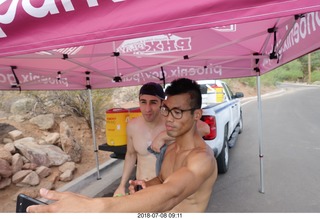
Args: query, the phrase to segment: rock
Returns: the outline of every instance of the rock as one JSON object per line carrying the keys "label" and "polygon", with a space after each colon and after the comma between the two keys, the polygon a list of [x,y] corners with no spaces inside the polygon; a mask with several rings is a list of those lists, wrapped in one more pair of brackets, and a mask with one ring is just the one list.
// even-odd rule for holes
{"label": "rock", "polygon": [[35,142],[33,138],[24,138],[18,140],[14,142],[15,147],[20,151],[22,155],[26,157],[31,163],[35,163],[39,166],[45,166],[49,167],[54,166],[59,166],[66,162],[70,160],[70,156],[69,156],[58,147],[53,145],[39,145]]}
{"label": "rock", "polygon": [[26,176],[32,172],[32,170],[22,170],[20,171],[19,171],[12,176],[12,182],[15,184],[20,183]]}
{"label": "rock", "polygon": [[23,163],[29,163],[30,162],[26,157],[22,155],[21,158],[22,156]]}
{"label": "rock", "polygon": [[45,166],[41,166],[36,169],[36,173],[38,174],[40,178],[44,178],[50,175],[51,173],[51,169]]}
{"label": "rock", "polygon": [[0,176],[5,177],[10,177],[12,174],[12,167],[11,167],[9,162],[3,159],[0,159]]}
{"label": "rock", "polygon": [[46,139],[44,139],[47,144],[52,144],[56,145],[58,142],[60,138],[60,134],[55,132],[56,133],[50,133],[44,138]]}
{"label": "rock", "polygon": [[73,173],[75,171],[76,167],[74,162],[67,162],[63,164],[64,165],[59,166],[59,171],[63,173],[64,172],[67,170],[69,170]]}
{"label": "rock", "polygon": [[41,139],[37,142],[39,145],[44,145],[48,143],[44,140],[42,139]]}
{"label": "rock", "polygon": [[56,173],[53,174],[49,176],[51,177],[43,178],[41,181],[38,187],[41,188],[45,188],[50,190],[51,189],[56,189],[56,183],[59,179],[59,175]]}
{"label": "rock", "polygon": [[42,130],[48,130],[52,128],[54,124],[54,115],[52,114],[46,114],[44,115],[40,115],[33,118],[29,120],[29,122],[36,125]]}
{"label": "rock", "polygon": [[3,159],[10,163],[12,162],[12,154],[4,148],[0,148],[0,159]]}
{"label": "rock", "polygon": [[0,189],[4,189],[6,187],[10,186],[11,182],[11,178],[0,178]]}
{"label": "rock", "polygon": [[13,143],[11,139],[10,138],[10,142],[5,143],[4,148],[5,149],[11,153],[12,154],[14,154],[16,151]]}
{"label": "rock", "polygon": [[40,183],[40,179],[38,175],[35,171],[31,171],[21,182],[16,185],[19,186],[35,186],[39,184]]}
{"label": "rock", "polygon": [[12,104],[10,109],[10,113],[14,115],[24,115],[29,113],[33,111],[32,110],[36,102],[34,99],[30,98],[26,98],[18,100]]}
{"label": "rock", "polygon": [[3,138],[3,143],[5,144],[14,142],[13,141],[13,140],[9,138]]}
{"label": "rock", "polygon": [[17,153],[13,155],[12,158],[12,168],[13,174],[14,174],[21,170],[23,166],[23,160],[22,156],[18,153]]}
{"label": "rock", "polygon": [[22,167],[23,170],[37,170],[35,169],[39,166],[35,163],[25,163]]}
{"label": "rock", "polygon": [[23,138],[23,135],[21,131],[17,130],[14,130],[8,133],[8,134],[12,140],[17,140]]}
{"label": "rock", "polygon": [[81,162],[81,158],[82,152],[81,145],[79,145],[77,141],[74,138],[72,134],[71,130],[66,122],[65,123],[64,121],[60,123],[60,139],[62,148],[71,158],[71,160],[77,163]]}
{"label": "rock", "polygon": [[72,180],[73,178],[73,174],[71,170],[67,170],[61,174],[59,179],[61,180],[59,181],[67,182]]}

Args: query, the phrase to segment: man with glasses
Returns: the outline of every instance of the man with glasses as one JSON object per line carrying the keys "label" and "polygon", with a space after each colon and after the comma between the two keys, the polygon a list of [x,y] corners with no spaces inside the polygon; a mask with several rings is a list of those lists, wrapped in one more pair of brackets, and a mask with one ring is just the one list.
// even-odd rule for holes
{"label": "man with glasses", "polygon": [[[167,99],[162,102],[161,113],[165,119],[165,125],[167,134],[176,139],[173,143],[169,145],[166,151],[160,172],[158,176],[148,181],[138,180],[130,181],[130,195],[126,196],[118,197],[89,198],[68,192],[58,192],[41,189],[40,194],[47,199],[55,200],[54,204],[46,205],[40,205],[28,207],[27,212],[163,212],[167,211],[178,212],[205,212],[217,177],[217,166],[213,151],[205,142],[199,134],[197,130],[197,123],[200,119],[202,114],[201,104],[202,100],[199,85],[194,81],[184,78],[175,80],[166,90]],[[142,186],[143,190],[137,191],[135,189],[138,185]]]}
{"label": "man with glasses", "polygon": [[[165,98],[165,94],[161,85],[150,81],[142,86],[139,91],[139,106],[142,116],[132,120],[127,125],[127,149],[125,158],[123,171],[120,183],[118,187],[114,192],[114,196],[121,196],[126,194],[126,187],[133,171],[136,167],[136,179],[145,180],[149,180],[155,177],[159,172],[164,151],[166,150],[166,146],[160,150],[161,147],[175,138],[168,136],[165,130],[165,118],[160,114],[160,109],[162,102]],[[200,133],[202,136],[209,133],[209,126],[200,120],[199,127]],[[147,150],[149,145],[151,147]]]}

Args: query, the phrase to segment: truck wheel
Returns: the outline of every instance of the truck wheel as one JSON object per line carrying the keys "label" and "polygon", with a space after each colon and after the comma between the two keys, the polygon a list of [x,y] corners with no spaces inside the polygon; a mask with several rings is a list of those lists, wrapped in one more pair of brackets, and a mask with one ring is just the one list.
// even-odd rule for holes
{"label": "truck wheel", "polygon": [[224,136],[223,147],[221,152],[217,158],[218,169],[218,173],[223,174],[227,172],[228,171],[229,163],[229,149],[227,137],[227,130],[225,127],[225,132]]}
{"label": "truck wheel", "polygon": [[240,120],[238,124],[239,128],[239,132],[237,133],[241,134],[243,131],[243,123],[242,112],[240,115]]}

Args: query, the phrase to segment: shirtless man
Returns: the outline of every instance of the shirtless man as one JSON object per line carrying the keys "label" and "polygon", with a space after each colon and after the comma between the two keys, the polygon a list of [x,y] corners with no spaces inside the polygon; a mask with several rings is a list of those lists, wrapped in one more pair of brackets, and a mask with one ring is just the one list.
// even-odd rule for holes
{"label": "shirtless man", "polygon": [[[217,166],[213,151],[204,141],[197,131],[197,123],[201,117],[202,113],[201,106],[201,96],[200,89],[197,83],[188,79],[183,78],[175,81],[166,90],[168,97],[163,103],[161,109],[161,113],[166,119],[165,125],[168,135],[175,138],[174,142],[168,146],[161,169],[160,174],[150,181],[131,181],[130,191],[131,195],[119,197],[113,197],[91,198],[69,192],[58,192],[41,189],[40,193],[43,198],[57,201],[49,205],[35,205],[27,208],[27,212],[163,212],[167,211],[180,212],[203,212],[206,210],[213,187],[217,177]],[[136,193],[134,187],[139,184],[144,188]]]}
{"label": "shirtless man", "polygon": [[126,189],[126,185],[130,177],[133,170],[136,165],[136,179],[149,180],[156,176],[156,156],[147,151],[148,146],[150,146],[153,139],[155,139],[158,134],[165,130],[165,124],[163,116],[160,113],[160,107],[165,97],[163,89],[159,84],[151,82],[142,86],[139,92],[139,105],[142,116],[136,118],[127,123],[127,149],[124,164],[123,172],[120,184],[114,193],[114,196],[120,196],[125,194]]}
{"label": "shirtless man", "polygon": [[[165,98],[165,94],[161,85],[151,82],[143,85],[139,92],[139,105],[142,116],[132,120],[127,124],[127,149],[124,164],[123,172],[120,184],[114,193],[114,196],[121,196],[126,194],[126,186],[130,178],[132,172],[136,165],[136,179],[145,180],[153,179],[156,175],[156,156],[147,150],[148,146],[151,146],[154,151],[159,152],[161,146],[175,139],[169,136],[168,136],[165,130],[165,118],[160,113],[160,106]],[[201,120],[198,124],[201,136],[209,133],[209,126]]]}

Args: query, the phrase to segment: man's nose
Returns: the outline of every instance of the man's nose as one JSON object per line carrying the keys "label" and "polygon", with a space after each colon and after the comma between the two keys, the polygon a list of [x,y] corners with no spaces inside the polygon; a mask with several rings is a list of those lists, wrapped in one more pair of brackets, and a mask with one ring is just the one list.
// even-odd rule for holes
{"label": "man's nose", "polygon": [[167,117],[166,118],[167,121],[172,122],[174,119],[174,117],[173,117],[171,112],[169,112]]}
{"label": "man's nose", "polygon": [[151,111],[152,107],[151,108],[151,104],[146,104],[146,109],[147,111]]}

